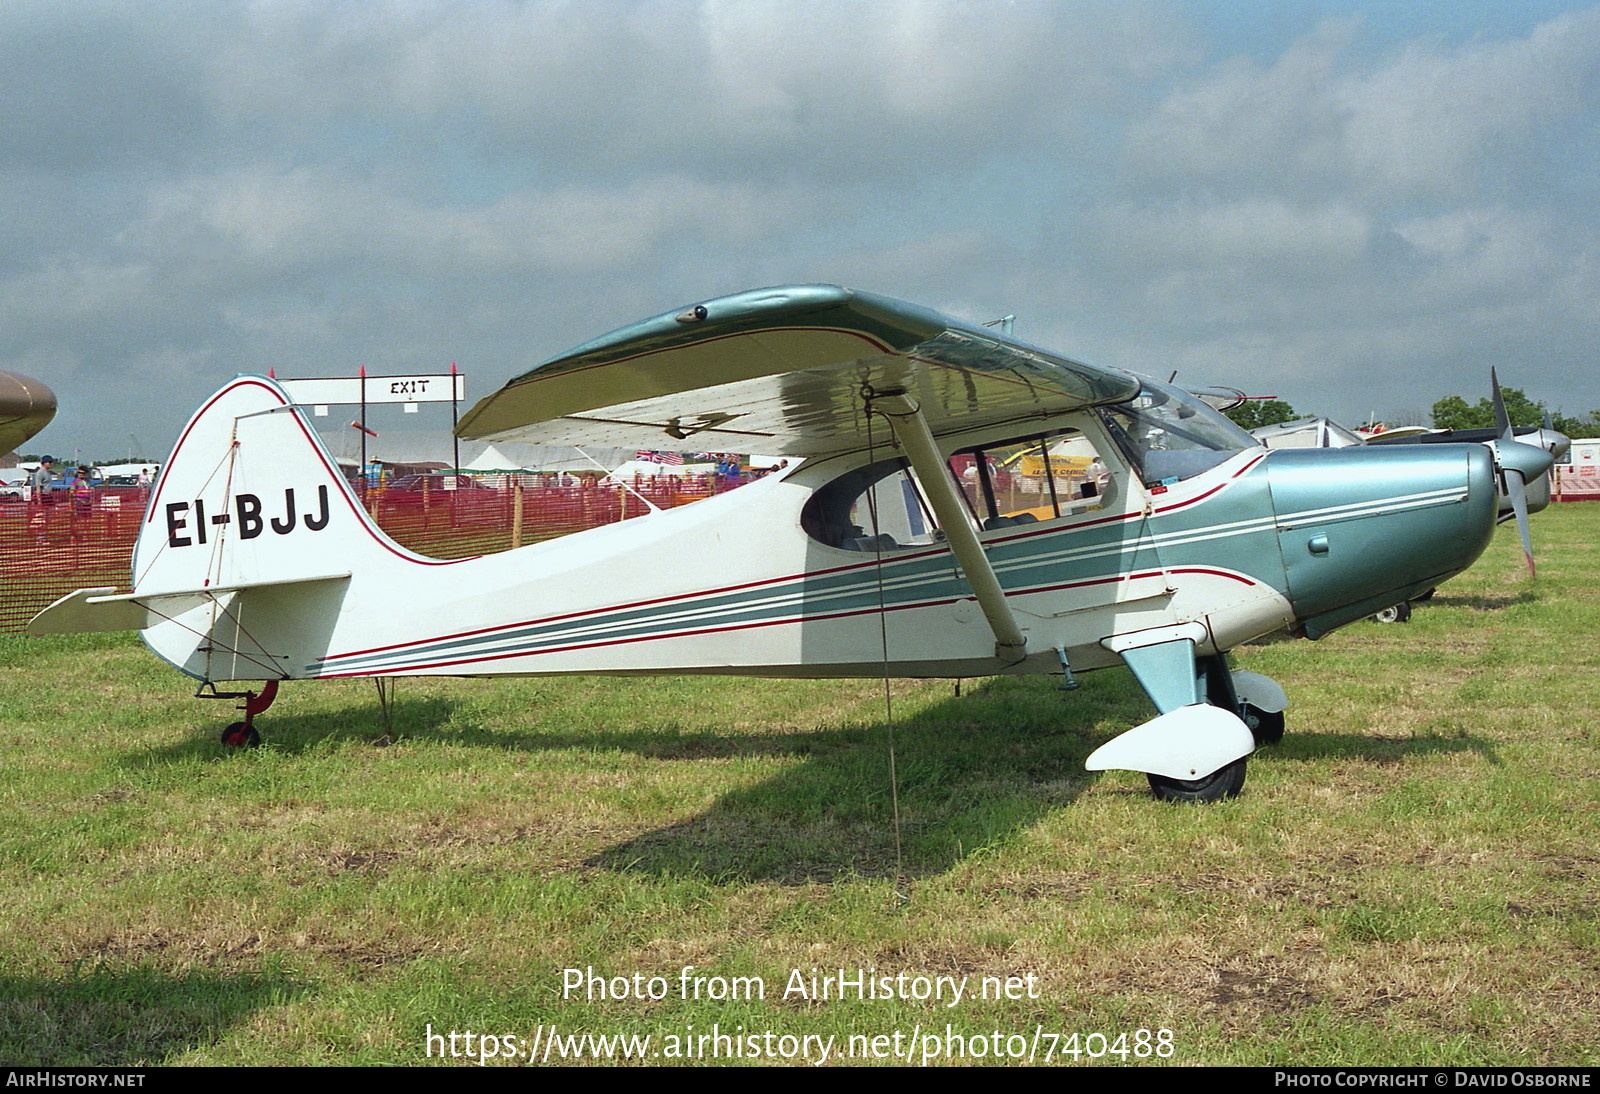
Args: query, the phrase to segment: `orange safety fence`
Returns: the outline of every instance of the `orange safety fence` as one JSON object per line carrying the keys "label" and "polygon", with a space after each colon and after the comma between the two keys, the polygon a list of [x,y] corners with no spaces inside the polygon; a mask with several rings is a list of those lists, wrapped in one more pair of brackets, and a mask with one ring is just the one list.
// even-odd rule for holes
{"label": "orange safety fence", "polygon": [[[653,506],[665,510],[741,486],[749,477],[707,475],[636,478],[625,485],[601,481],[596,475],[513,474],[477,477],[409,478],[356,491],[381,528],[401,545],[430,557],[453,558],[492,553],[643,515]],[[80,588],[115,586],[120,592],[129,589],[132,553],[149,491],[136,488],[98,488],[91,506],[75,506],[64,496],[49,506],[11,499],[0,503],[0,633],[17,633],[36,613],[60,597]]]}

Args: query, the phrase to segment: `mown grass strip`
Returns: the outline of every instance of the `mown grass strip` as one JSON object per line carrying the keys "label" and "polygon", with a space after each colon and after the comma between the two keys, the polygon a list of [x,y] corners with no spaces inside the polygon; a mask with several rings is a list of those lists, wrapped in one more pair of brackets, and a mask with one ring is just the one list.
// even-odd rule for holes
{"label": "mown grass strip", "polygon": [[[263,722],[266,747],[241,754],[216,745],[225,705],[190,701],[191,686],[126,635],[0,640],[0,912],[0,1060],[14,1064],[425,1064],[427,1029],[530,1034],[537,1028],[682,1037],[689,1026],[844,1038],[949,1028],[961,1036],[1173,1030],[1173,1064],[1589,1064],[1599,1041],[1600,719],[1596,699],[1600,506],[1569,505],[1535,518],[1540,577],[1524,578],[1514,532],[1502,530],[1488,556],[1400,625],[1356,624],[1316,644],[1275,639],[1238,652],[1239,662],[1283,681],[1293,700],[1287,739],[1256,757],[1242,798],[1203,809],[1155,804],[1135,774],[1088,775],[1081,761],[1097,743],[1148,715],[1144,698],[1121,671],[1094,674],[1073,694],[1044,679],[893,683],[908,903],[898,903],[880,683],[687,678],[401,682],[396,712],[403,738],[385,748],[375,698],[365,681],[291,685]],[[791,975],[813,969],[956,977],[1035,977],[1035,998],[935,1002],[782,998]],[[563,969],[675,978],[686,965],[702,977],[760,978],[766,999],[563,999]]]}

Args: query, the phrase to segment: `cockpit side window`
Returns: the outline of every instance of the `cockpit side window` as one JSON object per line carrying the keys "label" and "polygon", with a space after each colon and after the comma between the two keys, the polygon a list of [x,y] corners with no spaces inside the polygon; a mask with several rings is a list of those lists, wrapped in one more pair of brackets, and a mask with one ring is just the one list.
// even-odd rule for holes
{"label": "cockpit side window", "polygon": [[1221,463],[1239,451],[1259,447],[1255,439],[1217,411],[1183,390],[1146,378],[1138,395],[1130,401],[1101,409],[1100,413],[1109,433],[1148,486],[1167,485],[1193,477]]}
{"label": "cockpit side window", "polygon": [[829,546],[856,551],[880,551],[929,546],[943,541],[943,535],[904,458],[894,458],[853,470],[821,487],[806,503],[801,512],[801,527],[814,539]]}
{"label": "cockpit side window", "polygon": [[[1117,477],[1123,473],[1121,461],[1103,459],[1104,436],[1066,427],[960,449],[947,458],[946,467],[968,507],[967,519],[986,532],[1100,509],[1117,489]],[[892,458],[846,472],[815,491],[801,511],[802,528],[814,541],[847,550],[878,551],[923,547],[944,542],[944,536],[921,487],[905,459]]]}
{"label": "cockpit side window", "polygon": [[985,531],[1061,517],[1071,512],[1097,508],[1113,484],[1109,469],[1089,437],[1074,428],[1000,441],[958,451],[950,459],[951,470]]}

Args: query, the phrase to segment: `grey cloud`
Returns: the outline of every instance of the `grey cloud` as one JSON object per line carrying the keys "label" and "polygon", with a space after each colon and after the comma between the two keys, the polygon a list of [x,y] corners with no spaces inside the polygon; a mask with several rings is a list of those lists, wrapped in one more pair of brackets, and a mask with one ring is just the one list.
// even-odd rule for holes
{"label": "grey cloud", "polygon": [[507,4],[464,7],[455,4],[269,5],[249,9],[248,23],[212,53],[210,85],[220,112],[242,130],[276,130],[299,141],[348,126],[355,138],[347,154],[360,157],[367,143],[433,149],[440,126],[484,163],[536,157],[527,167],[543,179],[651,170],[813,173],[814,168],[903,176],[938,165],[956,147],[991,149],[1057,130],[1085,109],[1122,95],[1130,76],[1159,71],[1194,52],[1191,38],[1160,4],[1086,5],[899,2],[800,4],[787,0],[657,3]]}
{"label": "grey cloud", "polygon": [[1152,117],[1130,127],[1130,159],[1136,171],[1191,183],[1195,178],[1320,187],[1336,183],[1342,191],[1398,199],[1445,197],[1469,190],[1484,169],[1504,169],[1510,145],[1533,140],[1540,129],[1594,108],[1600,100],[1600,9],[1565,14],[1532,29],[1526,37],[1453,46],[1422,42],[1373,62],[1363,61],[1352,45],[1362,33],[1359,20],[1327,21],[1267,66],[1242,58],[1230,60],[1170,95]]}
{"label": "grey cloud", "polygon": [[1213,380],[1283,380],[1286,397],[1340,414],[1372,395],[1375,362],[1406,378],[1405,403],[1424,406],[1458,379],[1464,354],[1517,350],[1573,373],[1594,325],[1592,194],[1595,9],[1500,39],[1373,48],[1361,22],[1324,22],[1262,62],[1202,38],[1191,8],[1170,4],[681,2],[488,3],[271,1],[223,4],[8,6],[0,15],[0,57],[57,59],[32,90],[8,88],[13,147],[0,154],[0,363],[60,383],[64,406],[52,430],[116,434],[134,417],[145,440],[169,434],[209,388],[239,369],[340,373],[359,363],[410,370],[463,362],[476,395],[537,360],[625,321],[720,292],[785,281],[840,280],[982,320],[1017,311],[1022,336],[1092,360]]}
{"label": "grey cloud", "polygon": [[[0,8],[0,68],[7,76],[0,84],[0,163],[12,170],[103,172],[169,162],[192,152],[216,134],[211,114],[199,90],[200,57],[162,16],[164,5],[72,4],[39,5],[24,2]],[[187,30],[203,40],[203,27],[191,25]],[[208,22],[202,12],[195,12],[196,23]]]}
{"label": "grey cloud", "polygon": [[1388,65],[1364,78],[1348,80],[1340,89],[1340,103],[1349,113],[1346,145],[1354,175],[1369,174],[1401,190],[1428,195],[1458,190],[1462,181],[1476,179],[1482,167],[1501,168],[1513,146],[1535,139],[1540,129],[1600,104],[1600,9],[1565,14],[1535,28],[1526,38],[1495,42],[1476,42],[1452,51],[1415,44]]}

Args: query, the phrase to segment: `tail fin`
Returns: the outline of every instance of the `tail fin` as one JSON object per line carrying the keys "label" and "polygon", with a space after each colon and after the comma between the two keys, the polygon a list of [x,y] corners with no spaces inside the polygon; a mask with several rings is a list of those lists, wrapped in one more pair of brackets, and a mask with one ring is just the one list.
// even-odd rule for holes
{"label": "tail fin", "polygon": [[303,414],[274,380],[248,376],[235,379],[205,403],[186,426],[160,476],[142,523],[133,556],[132,593],[118,595],[114,589],[80,590],[47,609],[28,626],[32,633],[141,627],[152,650],[179,668],[205,680],[275,679],[299,674],[328,641],[353,572],[369,563],[423,561],[390,541],[372,523]]}
{"label": "tail fin", "polygon": [[271,379],[247,376],[235,379],[204,404],[186,426],[159,478],[132,556],[134,593],[158,595],[166,591],[285,583],[329,576],[333,569],[346,572],[366,554],[397,550],[372,523],[313,429],[283,389]]}

